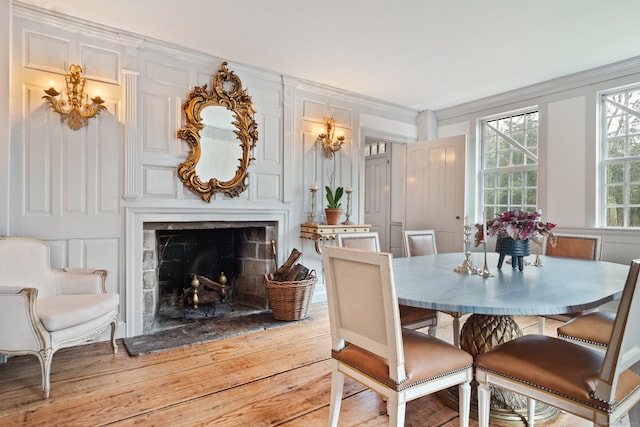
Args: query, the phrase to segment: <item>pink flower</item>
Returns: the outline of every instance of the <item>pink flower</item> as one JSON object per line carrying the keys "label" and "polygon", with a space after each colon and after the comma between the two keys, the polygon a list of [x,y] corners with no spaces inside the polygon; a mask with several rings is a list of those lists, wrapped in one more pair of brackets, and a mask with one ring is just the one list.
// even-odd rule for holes
{"label": "pink flower", "polygon": [[[516,209],[497,214],[495,219],[487,221],[487,232],[489,236],[493,236],[497,234],[500,237],[510,237],[515,240],[519,239],[522,240],[530,239],[538,244],[542,244],[543,238],[546,236],[551,246],[555,247],[557,243],[557,237],[550,231],[557,225],[549,222],[545,223],[540,221],[540,215],[538,212],[530,213]],[[477,231],[475,236],[476,246],[484,239],[484,228],[482,224],[476,224]]]}

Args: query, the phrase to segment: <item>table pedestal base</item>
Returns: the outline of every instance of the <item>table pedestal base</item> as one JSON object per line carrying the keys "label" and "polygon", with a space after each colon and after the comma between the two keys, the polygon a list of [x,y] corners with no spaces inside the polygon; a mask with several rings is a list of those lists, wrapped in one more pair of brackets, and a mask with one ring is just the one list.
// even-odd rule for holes
{"label": "table pedestal base", "polygon": [[[474,314],[467,319],[460,333],[460,347],[469,353],[475,358],[478,354],[483,353],[502,343],[523,335],[520,329],[511,316],[482,315]],[[503,426],[526,425],[527,399],[517,394],[501,389],[492,386],[490,423]],[[535,413],[535,422],[542,424],[556,418],[559,413],[557,409],[537,402]],[[458,388],[454,387],[437,393],[445,404],[453,409],[458,409]],[[471,410],[472,416],[477,419],[477,384],[473,380],[472,385]]]}

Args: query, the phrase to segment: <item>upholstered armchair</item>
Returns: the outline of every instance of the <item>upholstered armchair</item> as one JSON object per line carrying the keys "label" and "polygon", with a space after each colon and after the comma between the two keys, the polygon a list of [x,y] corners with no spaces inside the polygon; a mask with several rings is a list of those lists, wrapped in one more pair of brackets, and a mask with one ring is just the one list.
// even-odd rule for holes
{"label": "upholstered armchair", "polygon": [[49,398],[51,364],[54,353],[59,349],[76,345],[98,338],[111,324],[111,344],[113,352],[117,352],[115,334],[119,312],[119,294],[106,292],[106,270],[73,269],[57,270],[51,268],[49,247],[46,243],[35,239],[10,237],[0,239],[0,354],[12,356],[19,355],[34,355],[40,361],[43,397]]}

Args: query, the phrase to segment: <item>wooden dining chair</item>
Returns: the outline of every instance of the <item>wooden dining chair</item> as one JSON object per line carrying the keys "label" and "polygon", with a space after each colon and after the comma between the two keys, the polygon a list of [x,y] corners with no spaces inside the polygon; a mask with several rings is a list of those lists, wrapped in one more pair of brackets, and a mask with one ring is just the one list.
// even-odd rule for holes
{"label": "wooden dining chair", "polygon": [[[404,236],[404,246],[406,257],[430,255],[434,255],[438,253],[436,239],[434,230],[405,230],[403,234]],[[466,313],[452,312],[443,312],[453,317],[453,321],[452,325],[453,331],[453,341],[455,346],[459,348],[460,334],[460,317]]]}
{"label": "wooden dining chair", "polygon": [[640,362],[640,292],[637,292],[640,267],[640,259],[632,261],[613,326],[613,331],[605,354],[558,338],[542,335],[526,335],[504,343],[485,353],[479,354],[476,359],[476,379],[478,383],[479,427],[488,427],[491,389],[490,385],[509,390],[527,397],[528,425],[533,427],[535,402],[539,401],[580,417],[593,421],[595,425],[610,425],[618,420],[640,401],[640,375],[629,369]]}
{"label": "wooden dining chair", "polygon": [[[436,336],[438,321],[438,312],[434,310],[400,304],[399,307],[402,326],[409,329],[415,330],[427,327],[429,335]],[[337,234],[338,246],[342,247],[360,249],[375,252],[380,252],[379,236],[377,232],[364,232],[360,233],[347,233]]]}
{"label": "wooden dining chair", "polygon": [[[551,246],[548,240],[545,243],[545,255],[549,256],[591,260],[601,260],[601,241],[602,237],[599,235],[590,235],[564,234],[556,233],[557,243],[555,247]],[[575,317],[585,314],[585,311],[580,313],[575,313],[540,316],[538,318],[538,329],[540,334],[545,334],[545,318],[548,318],[563,321],[568,321]]]}
{"label": "wooden dining chair", "polygon": [[332,346],[332,372],[329,426],[337,426],[346,375],[387,398],[387,409],[390,426],[404,426],[406,402],[457,385],[459,389],[459,412],[460,426],[468,426],[470,405],[470,387],[473,359],[469,354],[439,339],[401,327],[393,271],[392,254],[337,247],[325,247],[323,251],[323,265],[327,290]]}

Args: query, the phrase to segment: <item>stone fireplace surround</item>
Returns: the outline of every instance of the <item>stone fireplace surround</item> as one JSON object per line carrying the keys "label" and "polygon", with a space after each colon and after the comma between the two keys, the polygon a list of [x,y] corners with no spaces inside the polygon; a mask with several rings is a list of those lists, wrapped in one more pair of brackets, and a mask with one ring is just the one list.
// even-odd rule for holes
{"label": "stone fireplace surround", "polygon": [[[289,246],[284,236],[289,223],[287,211],[278,209],[214,209],[208,207],[203,209],[199,208],[126,208],[126,235],[125,242],[127,258],[126,264],[126,296],[125,300],[126,312],[126,336],[134,336],[143,334],[148,331],[153,322],[151,313],[156,311],[159,301],[159,292],[155,288],[157,283],[149,279],[157,274],[148,268],[151,255],[147,252],[155,245],[155,239],[150,239],[150,234],[144,231],[150,231],[151,224],[163,224],[162,227],[168,227],[171,223],[175,229],[188,225],[189,228],[213,228],[235,223],[239,227],[254,224],[269,225],[271,231],[264,235],[271,250],[271,238],[276,241],[278,255],[287,252]],[[263,261],[265,270],[262,274],[268,272],[274,262]]]}

